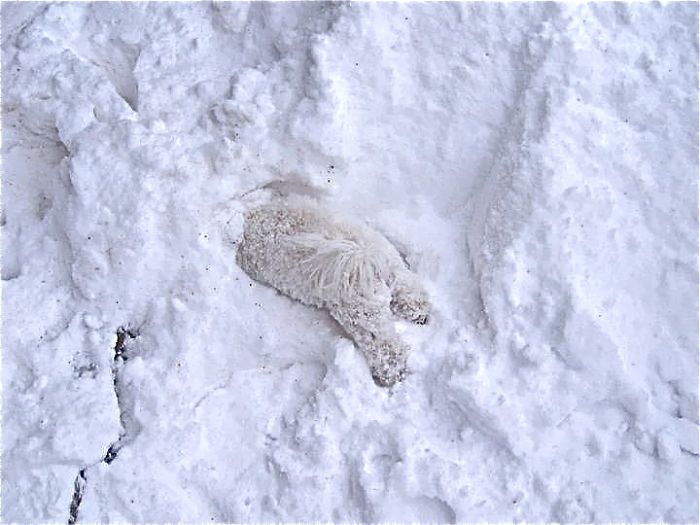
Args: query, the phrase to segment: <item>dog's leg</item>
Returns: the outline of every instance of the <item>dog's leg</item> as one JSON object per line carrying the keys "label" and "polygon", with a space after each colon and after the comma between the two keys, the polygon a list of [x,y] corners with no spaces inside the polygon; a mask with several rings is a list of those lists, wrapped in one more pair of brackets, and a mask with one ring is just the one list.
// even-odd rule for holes
{"label": "dog's leg", "polygon": [[364,355],[375,383],[381,386],[391,386],[405,378],[407,355],[409,348],[394,332],[391,323],[391,311],[388,305],[379,301],[362,298],[340,305],[334,305],[329,308],[331,314],[345,330],[355,342],[358,348]]}
{"label": "dog's leg", "polygon": [[392,295],[390,305],[391,310],[394,314],[417,324],[426,324],[428,320],[431,307],[427,294],[423,289],[418,280],[413,274],[408,271],[402,271],[397,273],[390,285]]}

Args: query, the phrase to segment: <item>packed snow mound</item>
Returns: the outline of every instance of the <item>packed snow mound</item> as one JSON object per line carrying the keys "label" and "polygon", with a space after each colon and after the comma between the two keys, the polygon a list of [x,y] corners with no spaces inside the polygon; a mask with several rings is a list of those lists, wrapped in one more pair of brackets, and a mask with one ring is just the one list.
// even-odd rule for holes
{"label": "packed snow mound", "polygon": [[[22,522],[523,521],[603,522],[698,521],[698,4],[294,3],[2,3],[2,520]],[[374,385],[361,354],[326,312],[302,305],[249,278],[234,262],[245,212],[270,200],[302,195],[381,231],[425,285],[434,307],[428,326],[396,321],[395,328],[412,349],[405,381],[389,390]]]}

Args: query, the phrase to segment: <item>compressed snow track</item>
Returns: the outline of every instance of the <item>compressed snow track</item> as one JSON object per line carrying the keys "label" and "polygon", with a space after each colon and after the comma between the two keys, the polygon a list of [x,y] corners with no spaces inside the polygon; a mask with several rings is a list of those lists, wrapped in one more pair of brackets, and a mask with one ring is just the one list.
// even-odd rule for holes
{"label": "compressed snow track", "polygon": [[[697,4],[552,4],[430,3],[426,4],[228,3],[2,3],[2,345],[3,417],[2,520],[24,522],[421,521],[698,522],[698,191]],[[412,349],[407,380],[390,390],[375,387],[362,357],[328,316],[250,280],[234,262],[245,211],[278,195],[304,194],[369,224],[390,239],[429,291],[436,312],[427,326],[396,325]],[[122,340],[128,360],[119,353],[119,327],[130,327],[138,337]]]}

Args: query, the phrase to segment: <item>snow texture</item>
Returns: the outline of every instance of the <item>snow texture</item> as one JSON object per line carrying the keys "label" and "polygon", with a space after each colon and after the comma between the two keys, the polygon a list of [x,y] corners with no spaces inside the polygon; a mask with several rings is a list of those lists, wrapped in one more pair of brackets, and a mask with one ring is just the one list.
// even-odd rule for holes
{"label": "snow texture", "polygon": [[[698,3],[611,3],[18,3],[2,2],[2,520],[24,522],[419,521],[698,522]],[[306,197],[373,229],[389,240],[425,287],[433,306],[428,325],[392,320],[394,330],[410,348],[407,379],[391,388],[376,387],[362,355],[326,311],[305,306],[250,278],[235,262],[246,212],[271,202]]]}

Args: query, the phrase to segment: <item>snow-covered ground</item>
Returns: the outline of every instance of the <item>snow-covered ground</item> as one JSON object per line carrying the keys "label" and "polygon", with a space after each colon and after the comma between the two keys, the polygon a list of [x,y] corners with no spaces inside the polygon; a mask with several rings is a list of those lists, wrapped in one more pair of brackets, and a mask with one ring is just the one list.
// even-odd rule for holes
{"label": "snow-covered ground", "polygon": [[[698,521],[698,3],[640,4],[351,3],[43,4],[2,2],[2,516],[4,521],[154,522],[295,521]],[[391,390],[376,387],[360,354],[326,313],[301,305],[248,278],[234,262],[244,211],[277,195],[306,194],[379,230],[397,246],[429,291],[436,310],[428,326],[396,325],[412,348],[409,378]]]}

